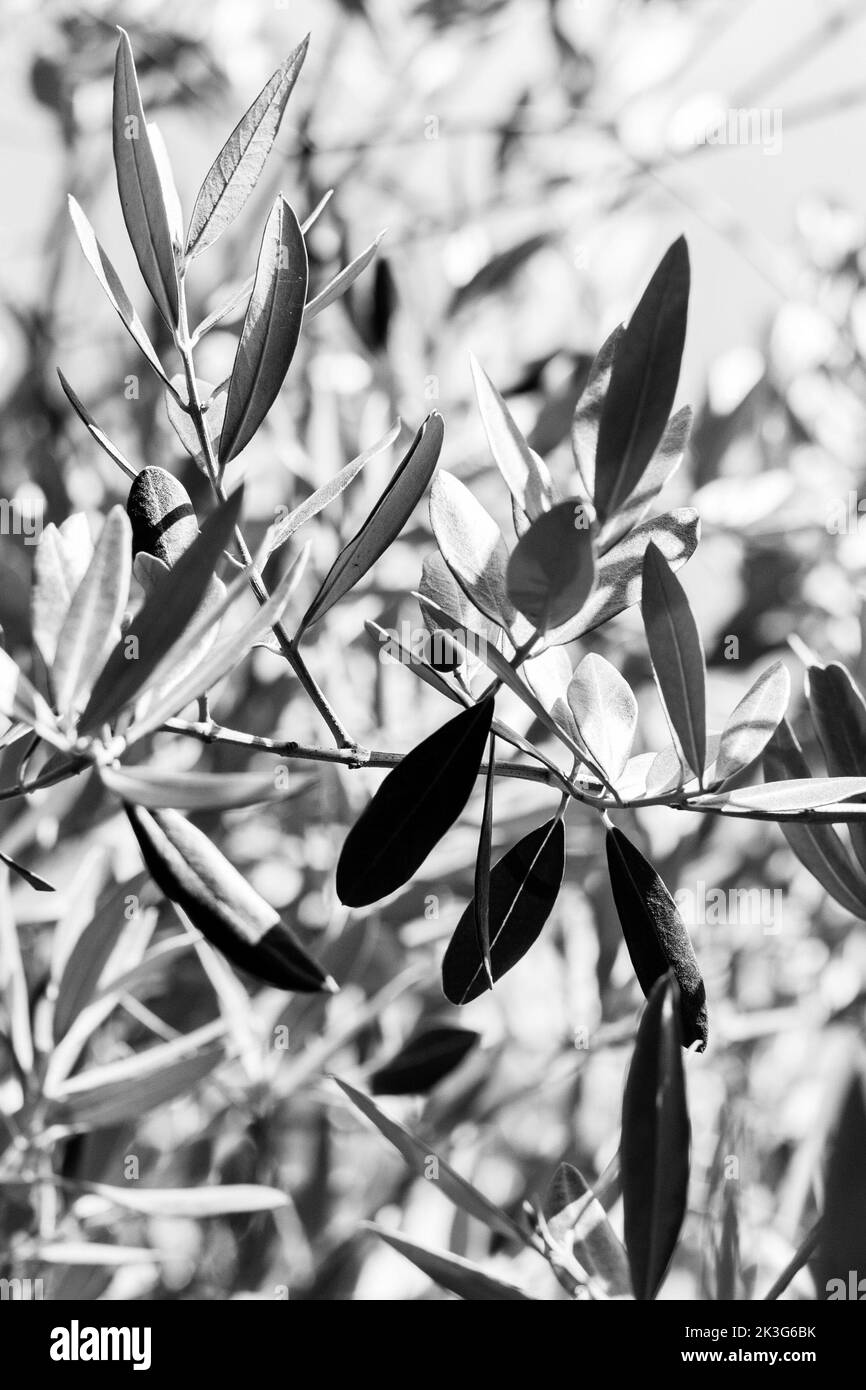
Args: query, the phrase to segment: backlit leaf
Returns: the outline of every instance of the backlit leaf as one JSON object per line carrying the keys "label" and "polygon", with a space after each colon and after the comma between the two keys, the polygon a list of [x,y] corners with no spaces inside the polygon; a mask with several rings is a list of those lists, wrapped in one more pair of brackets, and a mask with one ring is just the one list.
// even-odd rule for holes
{"label": "backlit leaf", "polygon": [[61,714],[68,714],[85,704],[111,650],[120,638],[120,626],[128,598],[131,575],[131,528],[124,509],[119,505],[112,508],[106,518],[89,567],[72,598],[58,640],[51,672],[52,686],[57,707]]}
{"label": "backlit leaf", "polygon": [[510,489],[516,505],[530,520],[534,520],[551,507],[554,499],[551,481],[544,464],[529,446],[516,425],[506,404],[476,359],[472,356],[471,365],[477,401],[491,454]]}
{"label": "backlit leaf", "polygon": [[579,737],[596,764],[613,782],[618,779],[628,760],[636,731],[638,711],[636,698],[627,682],[605,658],[591,653],[584,657],[577,667],[569,684],[567,698]]}
{"label": "backlit leaf", "polygon": [[[760,675],[729,717],[722,732],[719,748],[712,774],[713,782],[721,782],[747,768],[764,750],[785,714],[790,694],[790,679],[787,669],[782,662],[776,662]],[[852,767],[848,771],[858,770]]]}

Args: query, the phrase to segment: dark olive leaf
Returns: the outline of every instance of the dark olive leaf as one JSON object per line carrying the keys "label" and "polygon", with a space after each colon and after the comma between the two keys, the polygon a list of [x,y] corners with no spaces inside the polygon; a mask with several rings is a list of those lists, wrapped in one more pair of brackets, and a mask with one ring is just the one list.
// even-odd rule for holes
{"label": "dark olive leaf", "polygon": [[453,315],[472,302],[485,295],[493,293],[508,283],[519,269],[550,241],[550,232],[540,232],[533,235],[502,252],[498,252],[477,271],[467,283],[456,290],[448,306],[448,315]]}
{"label": "dark olive leaf", "polygon": [[516,613],[507,592],[506,579],[508,552],[499,527],[483,506],[460,480],[445,470],[440,470],[434,480],[430,494],[430,518],[431,528],[443,559],[464,593],[487,618],[505,628],[510,627]]}
{"label": "dark olive leaf", "polygon": [[442,1158],[431,1150],[429,1142],[420,1138],[391,1118],[369,1097],[341,1079],[333,1077],[337,1084],[352,1103],[396,1149],[413,1172],[420,1176],[429,1175],[431,1159],[436,1161],[436,1188],[462,1212],[480,1221],[498,1236],[527,1245],[532,1244],[529,1235],[505,1213],[462,1177]]}
{"label": "dark olive leaf", "polygon": [[654,868],[620,830],[611,827],[606,834],[607,861],[614,900],[628,951],[641,989],[648,998],[658,979],[671,970],[679,987],[679,1004],[684,1046],[699,1042],[703,1051],[707,1041],[706,991],[688,932],[672,897]]}
{"label": "dark olive leaf", "polygon": [[[830,824],[798,824],[782,821],[779,827],[793,853],[830,895],[856,917],[866,921],[866,878],[852,861],[840,836]],[[763,768],[765,777],[771,781],[785,778],[804,779],[810,776],[809,766],[787,720],[783,718],[764,753]]]}
{"label": "dark olive leaf", "polygon": [[650,654],[663,703],[689,766],[698,778],[702,777],[706,760],[705,663],[699,632],[683,588],[655,544],[650,542],[644,555],[641,606]]}
{"label": "dark olive leaf", "polygon": [[599,350],[591,365],[583,391],[578,401],[574,416],[571,435],[573,456],[585,499],[592,500],[595,488],[596,456],[599,424],[606,395],[609,387],[615,353],[625,331],[624,326],[620,324],[610,335]]}
{"label": "dark olive leaf", "polygon": [[285,60],[268,81],[231,133],[204,179],[193,208],[186,243],[186,256],[191,259],[213,244],[238,215],[251,195],[275,141],[285,108],[306,56],[309,40],[308,35]]}
{"label": "dark olive leaf", "polygon": [[569,1256],[574,1257],[606,1297],[619,1298],[631,1297],[631,1279],[626,1251],[610,1224],[604,1208],[577,1168],[567,1163],[562,1163],[553,1177],[545,1199],[543,1211],[550,1237]]}
{"label": "dark olive leaf", "polygon": [[434,411],[425,420],[389,483],[360,529],[341,551],[315,596],[298,630],[298,636],[318,620],[364,576],[400,533],[425,491],[436,468],[443,441],[444,427],[441,415]]}
{"label": "dark olive leaf", "polygon": [[106,518],[89,566],[71,600],[58,640],[51,672],[51,683],[57,709],[62,714],[70,714],[88,701],[88,697],[112,649],[120,638],[122,620],[128,598],[131,578],[131,527],[123,508],[119,505],[112,508]]}
{"label": "dark olive leaf", "polygon": [[[858,1298],[862,1296],[860,1282],[866,1263],[866,1167],[862,1158],[866,1152],[866,1080],[861,1066],[856,1066],[845,1089],[830,1139],[824,1186],[824,1205],[819,1242],[814,1261],[814,1270],[819,1300]],[[852,1270],[856,1289],[851,1293]]]}
{"label": "dark olive leaf", "polygon": [[752,764],[764,750],[785,714],[790,694],[790,679],[787,669],[782,662],[776,662],[760,675],[729,717],[722,732],[718,751],[712,771],[712,781],[720,783],[741,772]]}
{"label": "dark olive leaf", "polygon": [[515,423],[504,401],[474,356],[471,362],[475,392],[491,455],[508,485],[517,508],[530,520],[534,520],[551,507],[554,497],[551,479],[544,463],[530,447]]}
{"label": "dark olive leaf", "polygon": [[484,799],[475,870],[473,912],[478,950],[489,986],[494,987],[490,951],[490,889],[493,810],[493,791],[495,779],[495,735],[491,734],[484,794]]}
{"label": "dark olive leaf", "polygon": [[278,914],[248,883],[201,831],[174,810],[148,811],[126,803],[125,809],[149,873],[166,897],[183,909],[195,927],[235,965],[276,988],[302,992],[335,991],[336,985],[296,938]]}
{"label": "dark olive leaf", "polygon": [[179,289],[172,237],[159,173],[142,105],[133,56],[128,36],[121,28],[115,66],[113,112],[113,150],[119,196],[128,234],[144,280],[153,299],[169,326],[175,326],[178,321]]}
{"label": "dark olive leaf", "polygon": [[467,1055],[481,1040],[478,1033],[462,1028],[443,1026],[424,1030],[411,1039],[391,1060],[375,1070],[370,1077],[370,1088],[373,1095],[401,1095],[425,1093],[458,1067]]}
{"label": "dark olive leaf", "polygon": [[136,470],[122,454],[100,428],[76,394],[62,372],[58,368],[58,375],[61,386],[68,400],[94,440],[130,479],[134,480],[137,475]]}
{"label": "dark olive leaf", "polygon": [[566,644],[602,625],[641,599],[643,559],[649,542],[654,543],[674,571],[682,567],[696,550],[700,532],[700,523],[697,511],[692,508],[682,508],[653,518],[638,526],[598,561],[596,586],[578,615],[573,619],[547,634],[546,640],[549,645]]}
{"label": "dark olive leaf", "polygon": [[154,556],[170,567],[176,563],[198,536],[198,523],[189,495],[177,479],[161,467],[149,466],[140,472],[129,491],[126,508],[132,527],[133,554],[145,553]]}
{"label": "dark olive leaf", "polygon": [[570,621],[581,611],[595,583],[595,564],[591,532],[582,504],[569,499],[540,514],[518,542],[509,559],[507,571],[507,590],[510,601],[538,630],[548,632]]}
{"label": "dark olive leaf", "polygon": [[352,907],[366,906],[390,894],[409,880],[462,812],[473,789],[491,727],[494,702],[491,696],[457,715],[420,743],[389,773],[345,840],[337,867],[337,892],[341,902]]}
{"label": "dark olive leaf", "polygon": [[[808,669],[808,695],[810,712],[824,752],[828,774],[833,777],[851,775],[866,776],[866,702],[850,674],[842,664],[833,662],[824,667],[813,665]],[[849,829],[853,851],[862,868],[866,870],[866,827],[852,824]]]}
{"label": "dark olive leaf", "polygon": [[690,1131],[683,1070],[676,981],[669,974],[656,982],[643,1013],[626,1082],[622,1113],[621,1158],[625,1237],[635,1297],[640,1300],[653,1300],[667,1271],[686,1212],[689,1175]]}
{"label": "dark olive leaf", "polygon": [[618,510],[639,483],[663,435],[673,405],[685,339],[690,281],[689,257],[685,240],[681,237],[670,247],[654,274],[617,345],[610,380],[599,422],[596,458],[594,500],[600,521],[604,522]]}
{"label": "dark olive leaf", "polygon": [[375,457],[393,444],[399,433],[401,427],[399,419],[384,435],[360,454],[332,478],[313,493],[274,526],[270,544],[270,554],[282,546],[299,528],[316,515],[345,490],[361,470]]}
{"label": "dark olive leaf", "polygon": [[671,417],[657,449],[636,488],[601,529],[598,540],[598,552],[603,555],[645,518],[654,500],[677,471],[682,461],[692,424],[692,410],[687,405]]}
{"label": "dark olive leaf", "polygon": [[0,851],[0,859],[15,875],[19,877],[35,890],[41,892],[54,892],[55,890],[53,886],[34,872],[28,869],[6,854]]}
{"label": "dark olive leaf", "polygon": [[143,606],[111,654],[96,682],[79,724],[80,731],[86,733],[108,722],[133,701],[150,674],[197,614],[223,552],[233,533],[242,502],[242,486],[206,520],[198,536],[167,573],[158,580]]}
{"label": "dark olive leaf", "polygon": [[129,333],[157,375],[167,384],[168,379],[143,324],[127,294],[110,260],[98,240],[86,216],[74,197],[70,195],[68,200],[70,213],[77,236],[83,251],[103,290]]}
{"label": "dark olive leaf", "polygon": [[[489,892],[490,952],[493,981],[498,980],[522,958],[538,938],[553,908],[562,883],[565,863],[565,834],[562,819],[554,818],[526,835],[501,858],[491,871]],[[486,975],[479,946],[474,900],[463,913],[446,950],[442,965],[444,993],[451,1003],[459,1005],[471,1002],[491,987]]]}
{"label": "dark olive leaf", "polygon": [[408,1260],[432,1280],[443,1288],[467,1301],[535,1301],[530,1295],[513,1285],[494,1277],[464,1258],[449,1253],[433,1250],[409,1240],[403,1236],[372,1223],[365,1223],[366,1227]]}
{"label": "dark olive leaf", "polygon": [[263,234],[255,278],[231,374],[219,448],[219,463],[224,466],[239,454],[254,436],[277,396],[290,366],[301,328],[308,278],[308,266],[305,242],[295,215],[284,198],[278,195]]}

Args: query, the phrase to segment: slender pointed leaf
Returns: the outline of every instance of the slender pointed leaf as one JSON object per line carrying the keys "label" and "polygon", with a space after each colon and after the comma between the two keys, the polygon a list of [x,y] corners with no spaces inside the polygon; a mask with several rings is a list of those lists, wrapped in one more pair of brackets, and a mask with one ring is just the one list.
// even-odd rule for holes
{"label": "slender pointed leaf", "polygon": [[[833,662],[824,667],[813,665],[808,669],[808,695],[810,712],[819,737],[830,776],[866,775],[866,702],[848,670],[840,663]],[[866,871],[866,827],[851,825],[849,830],[853,851],[862,868]]]}
{"label": "slender pointed leaf", "polygon": [[601,529],[598,542],[599,554],[604,555],[645,518],[655,499],[677,471],[682,461],[692,424],[692,410],[687,405],[671,417],[660,442],[641,479],[633,491]]}
{"label": "slender pointed leaf", "polygon": [[476,359],[472,356],[471,365],[477,401],[491,454],[506,481],[517,505],[530,520],[534,520],[551,507],[554,499],[551,482],[545,466],[528,444],[516,425],[506,404]]}
{"label": "slender pointed leaf", "polygon": [[144,767],[106,767],[99,768],[100,781],[120,799],[151,809],[172,809],[195,812],[210,810],[222,810],[286,800],[287,794],[276,782],[273,772],[257,773],[225,773],[173,772],[167,769]]}
{"label": "slender pointed leaf", "polygon": [[281,194],[275,202],[263,235],[254,284],[232,370],[219,446],[219,463],[224,466],[239,454],[253,437],[273,404],[287,374],[299,336],[307,290],[308,266],[305,242],[294,213]]}
{"label": "slender pointed leaf", "polygon": [[409,880],[464,809],[475,784],[492,721],[494,702],[490,697],[454,717],[417,746],[389,773],[345,840],[337,867],[337,892],[342,903],[354,907],[365,906],[387,896]]}
{"label": "slender pointed leaf", "polygon": [[392,1119],[369,1097],[338,1077],[333,1077],[336,1083],[352,1103],[397,1150],[411,1170],[419,1176],[425,1176],[430,1170],[430,1159],[436,1159],[437,1171],[436,1188],[460,1210],[481,1222],[500,1237],[529,1244],[529,1237],[511,1218],[456,1172],[443,1158],[432,1152],[429,1144]]}
{"label": "slender pointed leaf", "polygon": [[179,296],[176,262],[160,175],[142,105],[132,50],[126,32],[121,29],[115,64],[113,118],[113,150],[119,196],[128,234],[144,280],[152,297],[169,325],[177,325]]}
{"label": "slender pointed leaf", "polygon": [[303,992],[334,991],[336,986],[268,903],[256,893],[209,839],[175,810],[147,811],[126,803],[126,812],[149,872],[162,892],[185,912],[196,929],[234,964],[277,988]]}
{"label": "slender pointed leaf", "polygon": [[684,591],[658,548],[650,541],[644,556],[641,606],[650,654],[664,705],[689,766],[700,780],[706,761],[705,674],[704,655],[699,633]]}
{"label": "slender pointed leaf", "polygon": [[423,1030],[409,1040],[397,1054],[371,1074],[369,1084],[372,1095],[424,1094],[458,1067],[467,1055],[480,1042],[480,1035],[470,1030],[452,1027],[434,1027]]}
{"label": "slender pointed leaf", "polygon": [[374,259],[385,233],[383,230],[370,245],[332,278],[324,288],[306,302],[304,313],[304,326],[343,295],[359,277]]}
{"label": "slender pointed leaf", "polygon": [[392,445],[400,433],[401,424],[398,419],[383,436],[361,453],[338,473],[319,488],[274,526],[269,549],[271,554],[285,543],[298,529],[338,497],[370,461]]}
{"label": "slender pointed leaf", "polygon": [[492,964],[490,954],[490,888],[493,811],[493,790],[495,779],[495,735],[491,734],[481,824],[475,870],[473,911],[479,955],[483,963],[486,978],[492,990],[493,984]]}
{"label": "slender pointed leaf", "polygon": [[[562,819],[554,818],[526,835],[499,860],[490,874],[490,953],[493,980],[497,980],[518,963],[538,938],[555,904],[563,880],[565,861],[565,837]],[[486,976],[479,946],[473,900],[464,911],[449,943],[443,962],[443,989],[450,1002],[460,1005],[471,1002],[491,987]]]}
{"label": "slender pointed leaf", "polygon": [[449,1253],[437,1251],[418,1244],[397,1233],[385,1229],[372,1223],[367,1223],[367,1228],[378,1236],[441,1287],[467,1301],[534,1301],[529,1295],[516,1286],[494,1277],[464,1258]]}
{"label": "slender pointed leaf", "polygon": [[86,216],[74,197],[70,195],[68,200],[71,218],[82,249],[103,290],[129,333],[157,375],[167,384],[168,379],[144,326],[121,282],[113,265],[98,240]]}
{"label": "slender pointed leaf", "polygon": [[570,1164],[562,1163],[555,1174],[545,1199],[544,1212],[549,1234],[568,1255],[575,1257],[586,1272],[608,1297],[617,1298],[631,1297],[631,1279],[626,1251],[611,1226],[603,1207],[577,1168]]}
{"label": "slender pointed leaf", "polygon": [[856,1066],[845,1089],[829,1142],[820,1237],[814,1263],[818,1299],[850,1299],[852,1277],[857,1286],[854,1297],[861,1297],[861,1272],[866,1264],[866,1168],[862,1159],[866,1148],[866,1079],[861,1065]]}
{"label": "slender pointed leaf", "polygon": [[425,491],[436,468],[443,441],[444,428],[441,415],[434,411],[426,419],[417,433],[407,453],[361,528],[342,550],[325,578],[302,621],[298,635],[317,621],[364,576],[400,533]]}
{"label": "slender pointed leaf", "polygon": [[[832,825],[798,824],[782,821],[779,826],[792,852],[833,898],[859,919],[866,920],[866,878],[852,861],[844,843]],[[789,777],[798,779],[809,778],[809,766],[787,720],[783,718],[764,753],[763,762],[764,776],[771,781]]]}
{"label": "slender pointed leaf", "polygon": [[669,249],[659,265],[617,345],[598,430],[594,499],[602,523],[617,511],[639,483],[663,435],[673,405],[685,339],[690,279],[688,249],[682,236]]}
{"label": "slender pointed leaf", "polygon": [[689,1171],[690,1131],[684,1081],[676,982],[667,975],[655,984],[641,1019],[625,1086],[620,1149],[624,1206],[625,1239],[635,1295],[638,1300],[653,1300],[670,1264],[686,1212]]}
{"label": "slender pointed leaf", "polygon": [[591,365],[583,391],[578,401],[573,420],[571,435],[573,457],[585,498],[591,501],[595,488],[596,456],[599,424],[606,395],[609,387],[615,353],[625,331],[624,326],[620,324],[603,343]]}
{"label": "slender pointed leaf", "polygon": [[136,470],[100,428],[76,394],[62,372],[58,368],[58,375],[61,386],[68,400],[94,440],[121,470],[133,481],[137,475]]}
{"label": "slender pointed leaf", "polygon": [[275,1211],[287,1205],[289,1201],[287,1194],[276,1188],[258,1184],[210,1184],[193,1188],[148,1188],[127,1186],[123,1188],[96,1182],[87,1184],[87,1190],[122,1209],[154,1217],[197,1219],[233,1214]]}
{"label": "slender pointed leaf", "polygon": [[[747,693],[734,709],[723,729],[713,771],[713,782],[722,782],[746,769],[761,755],[785,714],[790,694],[790,679],[787,669],[782,662],[776,662],[760,675]],[[849,767],[850,772],[858,769]]]}
{"label": "slender pointed leaf", "polygon": [[163,576],[110,656],[94,687],[79,724],[81,732],[88,732],[113,718],[133,701],[148,677],[184,631],[198,610],[223,551],[233,532],[242,502],[242,486],[206,520],[197,538],[180,556],[173,569]]}
{"label": "slender pointed leaf", "polygon": [[120,626],[128,598],[131,575],[131,527],[123,507],[115,505],[108,514],[88,569],[72,598],[58,641],[51,673],[53,690],[58,710],[66,715],[85,704],[110,652],[120,638]]}
{"label": "slender pointed leaf", "polygon": [[306,56],[309,40],[308,35],[284,61],[258,95],[231,133],[207,174],[199,191],[192,212],[186,246],[187,258],[192,259],[211,245],[236,218],[251,195],[275,141],[284,111]]}
{"label": "slender pointed leaf", "polygon": [[641,988],[648,999],[657,981],[671,970],[678,986],[680,1015],[684,1046],[699,1042],[703,1051],[707,1042],[706,991],[688,932],[672,897],[654,868],[620,830],[611,827],[606,834],[606,850],[612,892],[627,948]]}

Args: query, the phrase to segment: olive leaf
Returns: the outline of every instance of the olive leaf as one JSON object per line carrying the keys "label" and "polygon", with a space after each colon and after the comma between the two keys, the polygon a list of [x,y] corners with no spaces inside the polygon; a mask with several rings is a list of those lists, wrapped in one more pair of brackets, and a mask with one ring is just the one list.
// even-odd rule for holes
{"label": "olive leaf", "polygon": [[284,61],[265,85],[231,133],[207,173],[195,200],[186,241],[186,257],[192,259],[213,244],[240,213],[253,191],[277,136],[284,111],[306,57],[309,41],[308,35]]}
{"label": "olive leaf", "polygon": [[582,609],[592,590],[596,575],[591,533],[582,504],[569,500],[557,504],[539,515],[520,539],[510,557],[507,570],[507,590],[510,601],[529,621],[535,629],[546,633],[572,620]]}
{"label": "olive leaf", "polygon": [[109,656],[95,683],[79,722],[79,731],[86,733],[111,720],[133,701],[149,677],[198,612],[224,549],[233,533],[243,498],[242,486],[206,520],[198,536],[179,558],[173,568],[160,578],[127,631]]}
{"label": "olive leaf", "polygon": [[370,1089],[374,1095],[424,1094],[458,1067],[468,1054],[480,1042],[480,1035],[473,1031],[456,1027],[442,1026],[422,1030],[412,1037],[396,1055],[376,1069],[370,1076]]}
{"label": "olive leaf", "polygon": [[654,517],[638,526],[598,560],[596,585],[580,612],[571,620],[546,634],[546,642],[550,645],[566,644],[592,631],[639,601],[642,590],[643,560],[650,541],[656,545],[674,572],[685,564],[697,547],[700,531],[698,513],[692,508],[683,508]]}
{"label": "olive leaf", "polygon": [[[522,958],[538,938],[555,904],[562,882],[565,864],[565,835],[562,819],[554,818],[526,835],[499,860],[490,873],[489,900],[490,963],[493,981],[498,980]],[[471,1002],[492,986],[486,975],[480,947],[473,900],[464,911],[447,947],[442,968],[444,993],[451,1003],[461,1005]]]}
{"label": "olive leaf", "polygon": [[579,738],[598,767],[614,782],[619,778],[629,758],[636,730],[638,713],[637,701],[629,685],[610,663],[600,656],[592,653],[584,657],[576,669],[568,686],[567,699]]}
{"label": "olive leaf", "polygon": [[600,521],[604,522],[618,510],[639,483],[665,431],[676,391],[685,338],[690,279],[688,249],[682,236],[669,249],[656,270],[615,349],[611,374],[599,422],[593,498]]}
{"label": "olive leaf", "polygon": [[477,609],[493,622],[508,629],[515,618],[515,608],[507,593],[506,574],[509,561],[508,551],[499,527],[470,490],[455,476],[441,469],[433,481],[430,493],[430,524],[441,555],[460,587]]}
{"label": "olive leaf", "polygon": [[615,354],[625,331],[624,326],[619,324],[605,341],[591,364],[585,385],[577,404],[572,423],[571,438],[573,457],[585,498],[591,501],[595,490],[596,456],[599,425],[605,398],[608,392]]}
{"label": "olive leaf", "polygon": [[[828,773],[834,777],[846,775],[866,775],[866,703],[849,672],[841,663],[833,662],[824,667],[813,665],[808,669],[808,695],[810,712],[823,749]],[[853,851],[862,868],[866,870],[866,826],[851,825],[849,830]]]}
{"label": "olive leaf", "polygon": [[430,1249],[399,1234],[372,1223],[365,1223],[367,1228],[409,1261],[441,1287],[468,1301],[534,1301],[531,1296],[516,1286],[493,1276],[463,1257]]}
{"label": "olive leaf", "polygon": [[121,28],[115,64],[112,132],[114,160],[119,196],[128,234],[145,283],[154,301],[170,327],[178,324],[179,286],[171,231],[159,171],[142,105],[133,55],[128,36]]}
{"label": "olive leaf", "polygon": [[112,649],[120,638],[121,622],[127,602],[131,577],[131,527],[123,508],[115,505],[108,514],[88,568],[71,599],[57,643],[51,670],[51,684],[57,709],[65,716],[85,704]]}
{"label": "olive leaf", "polygon": [[516,425],[504,401],[477,360],[471,356],[471,367],[478,406],[491,454],[507,484],[517,507],[529,520],[534,520],[551,507],[554,500],[553,488],[545,464],[529,446]]}
{"label": "olive leaf", "polygon": [[79,398],[62,372],[58,368],[58,377],[65,395],[93,439],[129,478],[134,480],[138,472],[117,448],[99,426]]}
{"label": "olive leaf", "polygon": [[625,942],[641,989],[648,998],[659,978],[671,971],[677,983],[684,1046],[700,1043],[702,1051],[707,1042],[706,991],[688,932],[672,897],[654,868],[620,830],[612,827],[606,833],[606,850],[611,887]]}
{"label": "olive leaf", "polygon": [[849,1297],[850,1271],[861,1271],[866,1250],[866,1171],[863,1164],[863,1155],[866,1144],[866,1081],[862,1064],[858,1062],[852,1069],[835,1116],[829,1139],[824,1187],[824,1203],[819,1240],[814,1262],[816,1283],[820,1296],[830,1296],[831,1287],[838,1291],[840,1280],[844,1298]]}
{"label": "olive leaf", "polygon": [[[793,853],[833,898],[859,919],[866,920],[866,876],[852,861],[844,843],[831,824],[798,824],[782,820],[779,827]],[[764,752],[763,771],[768,781],[781,780],[786,777],[803,780],[809,777],[810,769],[797,740],[787,720],[783,718]]]}
{"label": "olive leaf", "polygon": [[787,709],[790,693],[790,679],[787,669],[782,662],[776,662],[760,675],[729,717],[722,731],[718,750],[712,772],[712,782],[722,782],[746,769],[759,757],[774,734]]}
{"label": "olive leaf", "polygon": [[706,764],[705,674],[704,654],[699,632],[684,591],[661,552],[651,540],[644,555],[641,606],[650,655],[664,706],[689,766],[700,781]]}
{"label": "olive leaf", "polygon": [[128,803],[124,807],[148,870],[161,891],[184,911],[192,923],[228,960],[262,981],[281,989],[304,992],[336,991],[335,983],[296,938],[277,912],[254,890],[205,835],[175,810],[148,811]]}
{"label": "olive leaf", "polygon": [[443,441],[444,427],[441,415],[433,411],[425,420],[389,483],[360,529],[341,551],[322,583],[299,627],[296,640],[316,622],[364,576],[400,533],[427,487],[436,468]]}
{"label": "olive leaf", "polygon": [[667,974],[654,985],[640,1023],[625,1086],[620,1149],[624,1211],[625,1240],[635,1297],[640,1300],[653,1300],[665,1276],[686,1214],[689,1173],[690,1131],[683,1070],[676,981]]}
{"label": "olive leaf", "polygon": [[263,234],[255,278],[230,378],[219,446],[219,462],[222,468],[243,450],[255,434],[276,399],[289,368],[300,333],[308,279],[308,266],[305,242],[295,214],[280,194],[275,201]]}
{"label": "olive leaf", "polygon": [[473,789],[490,731],[494,705],[490,697],[457,715],[410,751],[388,775],[346,838],[337,865],[337,893],[342,903],[354,907],[370,905],[406,884],[461,813]]}

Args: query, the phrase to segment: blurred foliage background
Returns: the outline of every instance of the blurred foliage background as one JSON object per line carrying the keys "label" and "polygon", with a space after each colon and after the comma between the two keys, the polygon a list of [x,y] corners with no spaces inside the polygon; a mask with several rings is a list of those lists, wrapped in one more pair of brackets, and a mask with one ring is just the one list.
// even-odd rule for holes
{"label": "blurred foliage background", "polygon": [[[55,377],[58,364],[102,427],[135,462],[171,468],[204,507],[208,488],[168,425],[161,388],[142,368],[79,252],[66,211],[66,194],[79,198],[146,318],[146,298],[125,241],[110,159],[110,78],[118,22],[131,31],[147,109],[165,133],[186,211],[215,151],[276,63],[311,29],[312,45],[272,159],[247,211],[192,275],[193,315],[203,319],[253,270],[262,221],[278,187],[302,218],[332,186],[337,193],[308,238],[314,289],[387,227],[376,265],[305,333],[286,386],[258,438],[228,472],[245,478],[251,539],[401,417],[408,432],[435,406],[447,419],[444,460],[509,528],[508,501],[485,452],[467,364],[474,350],[556,476],[568,475],[570,418],[594,350],[633,305],[666,244],[684,230],[692,250],[694,295],[681,396],[698,411],[691,447],[666,506],[693,499],[703,517],[703,543],[682,576],[704,634],[715,726],[770,658],[784,657],[800,692],[803,672],[788,636],[866,676],[860,604],[866,555],[858,524],[866,433],[866,203],[848,180],[865,132],[861,7],[810,3],[614,3],[607,0],[320,0],[310,3],[23,5],[4,0],[0,49],[4,207],[0,269],[0,493],[60,521],[74,510],[100,515],[128,486],[71,414]],[[291,772],[300,794],[284,805],[202,822],[254,884],[294,921],[343,986],[328,1002],[263,993],[250,1008],[214,988],[193,951],[178,954],[94,1034],[81,1061],[104,1062],[229,1012],[229,1060],[184,1098],[61,1144],[64,1178],[120,1183],[127,1156],[138,1156],[141,1183],[269,1182],[291,1195],[285,1212],[200,1222],[108,1216],[96,1197],[61,1203],[39,1219],[60,1240],[152,1245],[161,1257],[118,1267],[54,1264],[49,1287],[54,1297],[405,1299],[441,1297],[419,1273],[358,1229],[365,1217],[399,1224],[414,1239],[492,1261],[543,1297],[556,1297],[542,1262],[504,1256],[351,1114],[324,1072],[362,1079],[422,1022],[451,1019],[480,1031],[483,1045],[428,1099],[389,1103],[492,1198],[517,1213],[566,1158],[592,1179],[616,1151],[621,1086],[639,997],[612,905],[595,818],[571,811],[566,885],[544,935],[522,966],[462,1014],[444,1004],[437,962],[471,889],[480,808],[476,800],[409,888],[384,907],[348,914],[333,895],[333,867],[343,835],[382,774],[304,766]],[[862,929],[797,865],[776,828],[654,811],[627,818],[673,892],[730,894],[720,920],[691,922],[710,997],[711,1049],[688,1062],[695,1145],[691,1218],[664,1297],[752,1296],[773,1281],[816,1213],[818,1162],[828,1099],[864,1014],[866,951]],[[412,591],[432,540],[421,508],[400,540],[311,638],[308,661],[354,736],[370,747],[404,750],[451,712],[404,668],[382,662],[362,623],[421,626]],[[36,1001],[53,930],[140,869],[127,824],[87,780],[0,807],[0,846],[46,872],[60,890],[52,899],[15,886],[12,897]],[[262,649],[218,694],[219,721],[259,734],[326,743],[324,731],[279,657]],[[628,612],[592,638],[640,695],[642,748],[660,747],[662,724],[638,615]],[[397,458],[383,455],[310,527],[318,575],[371,506]],[[31,546],[13,533],[0,547],[0,620],[11,652],[28,646]],[[777,147],[695,145],[688,133],[715,113],[749,106],[779,117]],[[496,787],[495,849],[501,851],[551,812],[550,791],[505,781]],[[156,739],[152,758],[214,769],[268,766],[245,751]],[[225,321],[199,349],[199,374],[217,384],[230,369],[239,322]],[[27,1225],[15,1198],[0,1218],[10,1240]],[[745,908],[735,889],[765,889],[769,913]],[[795,721],[816,772],[821,757],[795,703]],[[164,328],[152,313],[147,329],[165,352]],[[807,1272],[787,1296],[814,1297]],[[177,928],[166,905],[155,939]]]}

